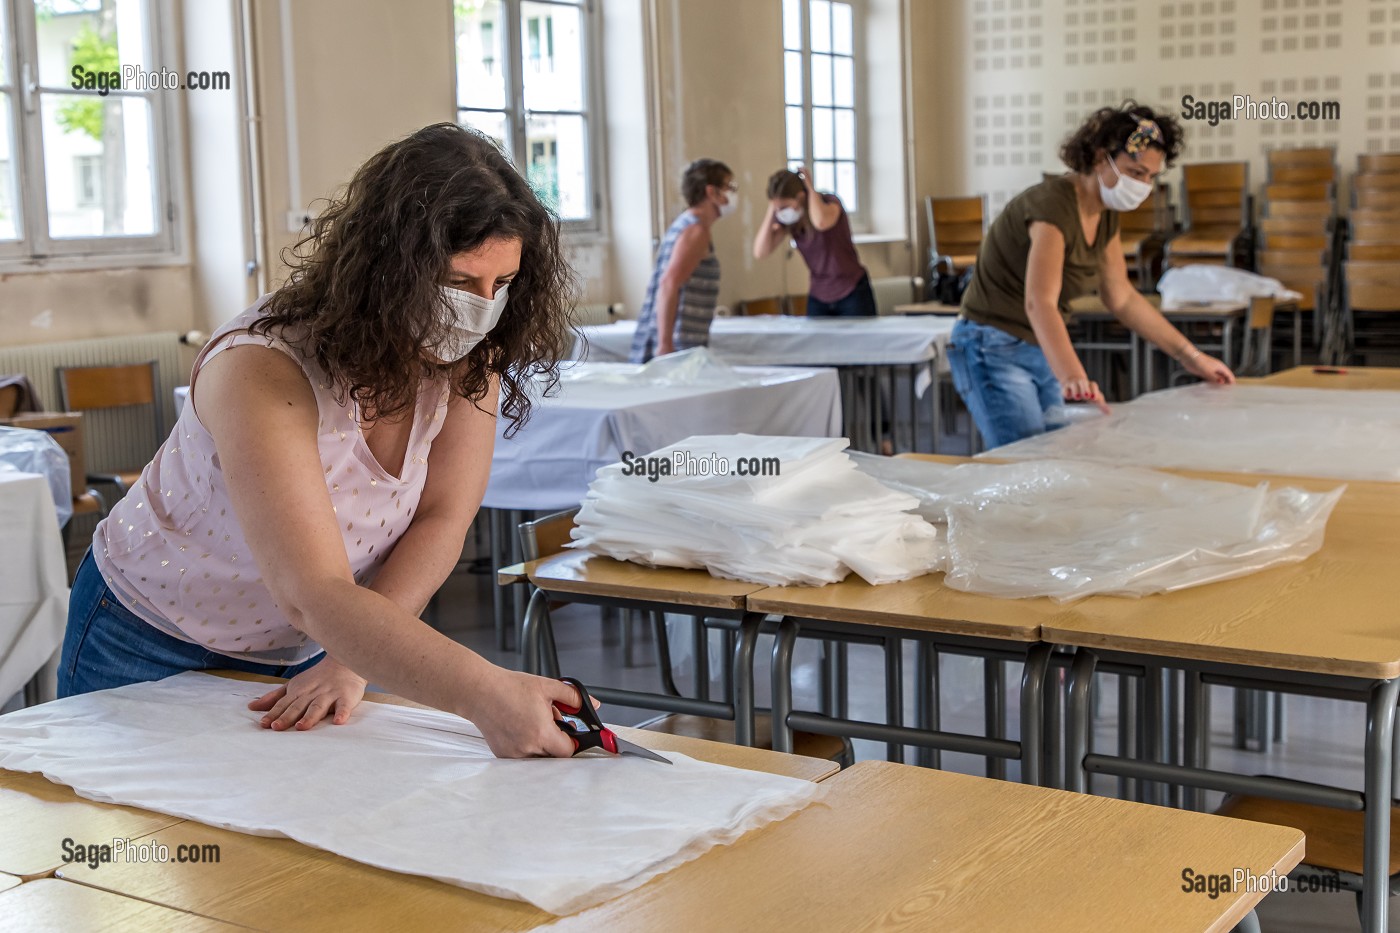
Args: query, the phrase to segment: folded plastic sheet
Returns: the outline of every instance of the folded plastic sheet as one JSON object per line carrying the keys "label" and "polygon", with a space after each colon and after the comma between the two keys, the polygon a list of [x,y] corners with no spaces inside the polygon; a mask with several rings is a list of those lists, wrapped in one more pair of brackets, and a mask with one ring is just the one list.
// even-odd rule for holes
{"label": "folded plastic sheet", "polygon": [[89,799],[136,806],[254,835],[283,836],[388,870],[426,876],[495,896],[523,900],[557,914],[591,907],[761,825],[787,816],[820,797],[819,784],[719,766],[668,753],[673,765],[594,752],[572,759],[495,760],[471,723],[447,713],[363,702],[348,724],[290,734],[261,729],[245,704],[267,687],[190,671],[162,681],[71,697],[0,717],[0,768],[43,774]]}
{"label": "folded plastic sheet", "polygon": [[[716,576],[771,585],[818,584],[840,581],[853,571],[874,585],[926,574],[937,558],[934,529],[909,511],[917,505],[915,497],[891,490],[857,470],[845,451],[847,439],[774,437],[741,435],[695,436],[640,458],[600,468],[578,515],[571,545],[617,559],[657,566],[705,569]],[[763,472],[763,463],[777,464],[776,475],[739,475],[742,470]]]}
{"label": "folded plastic sheet", "polygon": [[10,470],[44,476],[50,489],[60,526],[66,525],[72,515],[71,473],[68,456],[53,438],[43,431],[0,427],[0,471]]}
{"label": "folded plastic sheet", "polygon": [[1271,473],[1400,483],[1400,391],[1317,390],[1251,385],[1224,387],[1199,385],[1147,394],[1130,403],[1114,406],[1113,413],[988,451],[984,456],[1006,459],[1061,459],[1218,471]]}
{"label": "folded plastic sheet", "polygon": [[1273,296],[1281,300],[1296,300],[1302,297],[1300,293],[1286,288],[1279,280],[1234,268],[1201,264],[1169,268],[1157,285],[1164,305],[1180,307],[1192,304],[1209,304],[1224,301],[1246,301],[1255,296]]}
{"label": "folded plastic sheet", "polygon": [[860,469],[888,486],[918,497],[920,515],[943,529],[941,564],[947,585],[960,590],[1004,597],[1046,597],[1067,600],[1098,594],[1136,596],[1185,588],[1250,574],[1274,565],[1304,560],[1321,547],[1328,518],[1345,487],[1322,493],[1190,479],[1145,469],[1060,461],[956,465],[855,454]]}
{"label": "folded plastic sheet", "polygon": [[560,377],[564,382],[583,384],[597,383],[624,384],[633,387],[660,386],[729,386],[758,385],[764,383],[765,375],[756,373],[743,373],[717,358],[706,348],[698,347],[654,358],[645,364],[605,363],[594,363],[583,366],[565,364]]}

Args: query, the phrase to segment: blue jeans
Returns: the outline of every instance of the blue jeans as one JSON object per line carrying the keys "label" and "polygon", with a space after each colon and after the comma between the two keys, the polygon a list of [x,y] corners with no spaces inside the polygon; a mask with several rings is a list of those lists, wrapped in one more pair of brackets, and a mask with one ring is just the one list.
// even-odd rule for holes
{"label": "blue jeans", "polygon": [[81,564],[71,590],[69,614],[58,677],[58,697],[63,697],[135,683],[158,680],[184,671],[224,669],[289,678],[319,663],[321,655],[296,665],[274,665],[226,656],[170,636],[141,619],[120,603],[100,575],[89,549]]}
{"label": "blue jeans", "polygon": [[1062,426],[1066,421],[1061,387],[1051,370],[1042,350],[999,329],[960,318],[952,331],[948,348],[948,358],[955,386],[969,410],[988,450]]}
{"label": "blue jeans", "polygon": [[807,317],[851,317],[876,316],[878,312],[868,274],[865,274],[849,294],[833,302],[824,302],[809,295],[807,305]]}

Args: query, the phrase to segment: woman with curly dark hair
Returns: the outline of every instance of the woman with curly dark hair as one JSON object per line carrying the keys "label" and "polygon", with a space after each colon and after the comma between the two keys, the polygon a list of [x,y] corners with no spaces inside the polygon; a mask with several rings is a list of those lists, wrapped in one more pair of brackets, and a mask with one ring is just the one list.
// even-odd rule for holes
{"label": "woman with curly dark hair", "polygon": [[498,411],[517,429],[530,414],[527,386],[537,377],[551,378],[572,341],[567,320],[573,280],[560,252],[558,223],[490,140],[455,125],[439,123],[388,146],[367,161],[293,252],[288,283],[218,330],[194,364],[190,398],[174,430],[128,494],[100,525],[74,584],[60,673],[60,694],[67,695],[162,678],[186,670],[225,668],[292,678],[250,705],[269,729],[309,728],[328,716],[343,724],[371,680],[401,695],[472,719],[498,756],[571,755],[574,744],[554,725],[553,703],[577,705],[576,691],[560,682],[498,668],[417,618],[454,565],[488,482]]}
{"label": "woman with curly dark hair", "polygon": [[1130,101],[1120,107],[1097,110],[1065,143],[1060,154],[1071,173],[1043,181],[1009,201],[984,238],[949,346],[949,360],[955,384],[990,449],[1061,425],[1064,400],[1090,402],[1108,411],[1098,385],[1089,378],[1068,336],[1069,302],[1097,290],[1105,305],[1121,323],[1177,360],[1192,374],[1215,385],[1233,383],[1234,375],[1223,363],[1202,353],[1130,284],[1118,231],[1118,212],[1135,210],[1151,193],[1154,180],[1181,154],[1183,132],[1172,118]]}

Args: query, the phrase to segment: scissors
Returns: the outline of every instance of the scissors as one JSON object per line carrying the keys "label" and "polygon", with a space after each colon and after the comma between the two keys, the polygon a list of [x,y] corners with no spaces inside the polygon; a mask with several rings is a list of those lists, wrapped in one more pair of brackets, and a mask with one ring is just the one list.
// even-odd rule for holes
{"label": "scissors", "polygon": [[658,754],[620,738],[601,722],[587,690],[579,680],[568,677],[560,677],[562,682],[571,686],[579,692],[581,706],[573,709],[555,701],[554,706],[561,712],[562,718],[557,721],[557,726],[573,740],[575,747],[574,755],[591,748],[600,748],[612,754],[627,754],[669,764],[670,760]]}

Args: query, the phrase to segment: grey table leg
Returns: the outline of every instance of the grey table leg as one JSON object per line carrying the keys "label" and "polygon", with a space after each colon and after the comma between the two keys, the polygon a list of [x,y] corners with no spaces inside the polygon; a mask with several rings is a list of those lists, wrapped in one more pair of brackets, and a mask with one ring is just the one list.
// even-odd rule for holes
{"label": "grey table leg", "polygon": [[[735,721],[736,744],[754,746],[755,697],[753,664],[758,634],[763,616],[747,612],[741,620],[735,643],[732,665],[731,681],[734,685],[733,698]],[[791,645],[789,645],[785,676],[787,704],[790,711],[791,705]],[[791,732],[787,731],[788,747],[784,750],[791,751]],[[775,727],[774,734],[775,744],[777,739]],[[793,630],[794,641],[796,629],[794,625]]]}
{"label": "grey table leg", "polygon": [[693,640],[692,645],[694,657],[695,681],[695,694],[698,699],[708,700],[710,696],[710,675],[708,633],[703,616],[692,616],[693,626]]}
{"label": "grey table leg", "polygon": [[[1145,672],[1145,693],[1142,720],[1142,731],[1145,747],[1145,756],[1149,761],[1160,762],[1164,760],[1162,753],[1163,693],[1162,668],[1148,667]],[[1144,801],[1151,804],[1165,805],[1165,787],[1156,782],[1144,782]]]}
{"label": "grey table leg", "polygon": [[[886,716],[887,724],[897,726],[902,724],[903,708],[903,673],[902,640],[898,638],[886,638],[884,642],[885,664],[886,698],[887,711]],[[904,759],[903,745],[896,743],[887,743],[888,760],[902,763]]]}
{"label": "grey table leg", "polygon": [[1368,709],[1365,755],[1365,825],[1363,889],[1361,919],[1365,933],[1382,933],[1387,929],[1389,890],[1388,870],[1391,827],[1391,799],[1395,722],[1397,696],[1400,692],[1400,679],[1378,682],[1372,689]]}
{"label": "grey table leg", "polygon": [[[1207,768],[1209,730],[1208,707],[1208,690],[1199,673],[1187,671],[1185,675],[1183,703],[1183,765],[1194,768]],[[1203,799],[1200,789],[1189,785],[1181,788],[1181,806],[1189,811],[1202,809]]]}
{"label": "grey table leg", "polygon": [[784,618],[780,623],[774,640],[771,668],[772,692],[771,708],[772,722],[772,747],[774,751],[791,753],[793,745],[793,735],[787,720],[792,708],[791,673],[792,657],[798,629],[797,625]]}
{"label": "grey table leg", "polygon": [[1090,750],[1090,735],[1091,731],[1089,703],[1090,688],[1097,659],[1092,651],[1079,647],[1075,652],[1068,682],[1065,737],[1065,789],[1082,793],[1088,793],[1088,773],[1084,767],[1084,761]]}
{"label": "grey table leg", "polygon": [[1260,924],[1256,912],[1252,909],[1233,929],[1232,933],[1261,933]]}
{"label": "grey table leg", "polygon": [[[990,738],[1003,738],[1005,733],[1005,692],[1004,671],[1001,660],[987,657],[984,661],[984,710],[985,734]],[[994,756],[987,756],[985,770],[988,777],[999,779],[1006,779],[1006,759]]]}
{"label": "grey table leg", "polygon": [[[1138,730],[1137,680],[1127,673],[1118,675],[1119,692],[1118,701],[1118,755],[1123,758],[1131,758],[1137,754]],[[1126,800],[1138,799],[1140,789],[1136,779],[1120,775],[1119,779],[1119,798]]]}
{"label": "grey table leg", "polygon": [[[939,658],[938,648],[933,643],[921,640],[916,643],[916,708],[917,724],[920,729],[935,731],[941,729]],[[917,751],[917,764],[926,767],[941,768],[941,750],[921,746]]]}
{"label": "grey table leg", "polygon": [[1021,691],[1021,779],[1023,784],[1051,786],[1058,781],[1057,775],[1044,770],[1046,738],[1057,739],[1047,736],[1042,726],[1044,719],[1044,696],[1052,648],[1049,644],[1039,643],[1029,647],[1023,669]]}
{"label": "grey table leg", "polygon": [[938,360],[929,364],[932,378],[930,387],[932,406],[932,433],[931,452],[938,453],[942,431],[942,391]]}
{"label": "grey table leg", "polygon": [[[1050,664],[1046,673],[1041,723],[1044,740],[1044,772],[1047,776],[1056,776],[1062,772],[1066,766],[1062,757],[1063,746],[1060,740],[1064,727],[1064,671],[1060,666]],[[1087,728],[1092,729],[1092,677],[1090,686],[1086,688],[1086,701]],[[1058,780],[1057,776],[1048,779]]]}

